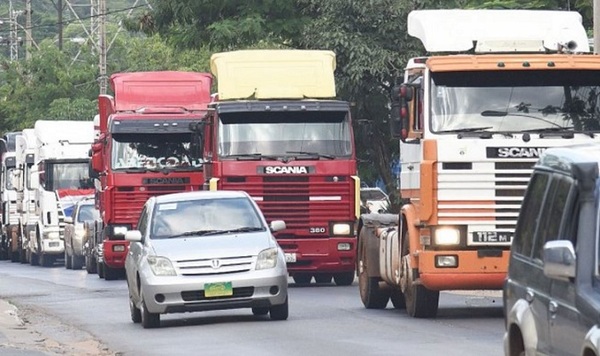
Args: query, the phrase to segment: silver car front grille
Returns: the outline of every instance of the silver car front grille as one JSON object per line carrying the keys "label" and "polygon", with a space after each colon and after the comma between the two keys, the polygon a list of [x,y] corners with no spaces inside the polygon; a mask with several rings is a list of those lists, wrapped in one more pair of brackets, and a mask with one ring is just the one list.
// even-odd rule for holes
{"label": "silver car front grille", "polygon": [[255,259],[255,256],[237,256],[235,257],[219,258],[199,259],[181,260],[175,261],[175,267],[179,272],[180,275],[187,276],[210,275],[216,275],[246,272],[252,270]]}

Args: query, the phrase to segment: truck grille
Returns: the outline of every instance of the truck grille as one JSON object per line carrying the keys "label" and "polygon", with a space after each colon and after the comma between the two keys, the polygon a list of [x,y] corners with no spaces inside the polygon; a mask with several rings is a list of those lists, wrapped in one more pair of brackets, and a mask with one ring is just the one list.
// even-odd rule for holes
{"label": "truck grille", "polygon": [[140,192],[139,187],[117,187],[114,192],[112,206],[114,210],[113,215],[115,222],[135,225],[137,222],[143,206],[150,197],[155,196],[186,191],[186,186],[182,185],[162,185],[158,186],[150,186],[144,187],[146,190]]}
{"label": "truck grille", "polygon": [[[329,221],[351,221],[355,219],[354,204],[354,181],[348,177],[338,176],[338,181],[334,181],[333,177],[321,176],[257,176],[244,178],[233,177],[225,178],[221,189],[228,190],[244,190],[255,199],[269,223],[274,220],[285,220],[288,231],[296,229],[295,237],[308,236],[309,227],[323,227],[328,230]],[[313,234],[309,237],[319,237],[319,234]]]}
{"label": "truck grille", "polygon": [[[445,168],[441,162],[438,166],[438,188],[437,192],[438,224],[451,225],[469,225],[469,231],[488,231],[503,232],[512,234],[515,229],[521,204],[536,160],[521,161],[515,162],[473,162],[472,169],[459,169]],[[509,243],[499,243],[507,246]]]}

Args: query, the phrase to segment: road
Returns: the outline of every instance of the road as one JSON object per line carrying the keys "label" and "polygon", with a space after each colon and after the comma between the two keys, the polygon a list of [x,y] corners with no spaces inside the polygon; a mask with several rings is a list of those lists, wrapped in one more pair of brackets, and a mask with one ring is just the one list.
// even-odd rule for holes
{"label": "road", "polygon": [[439,355],[503,355],[502,348],[503,323],[501,294],[497,291],[475,292],[443,292],[440,298],[440,310],[437,318],[429,320],[409,318],[405,311],[394,310],[389,303],[387,310],[367,310],[361,305],[357,284],[346,287],[327,285],[296,286],[290,281],[290,318],[286,321],[272,321],[265,317],[254,317],[249,309],[180,314],[162,316],[160,329],[144,329],[130,320],[125,280],[106,281],[85,272],[68,270],[61,266],[45,268],[0,261],[0,298],[16,306],[22,323],[10,328],[4,336],[0,328],[0,354],[18,356],[69,355],[107,356],[216,354],[271,355]]}

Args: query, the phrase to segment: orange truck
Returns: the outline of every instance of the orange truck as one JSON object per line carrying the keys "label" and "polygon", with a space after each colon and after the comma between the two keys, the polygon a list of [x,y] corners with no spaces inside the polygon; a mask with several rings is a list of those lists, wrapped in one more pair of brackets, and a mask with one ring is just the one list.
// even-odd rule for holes
{"label": "orange truck", "polygon": [[399,214],[363,214],[359,221],[357,269],[361,299],[366,308],[385,308],[390,299],[395,308],[406,309],[410,316],[419,318],[436,317],[440,290],[501,290],[506,276],[509,252],[519,210],[533,166],[543,151],[550,147],[598,141],[600,130],[600,111],[596,103],[600,92],[600,57],[589,53],[589,44],[579,13],[563,11],[507,10],[421,10],[410,12],[408,19],[408,33],[422,41],[429,56],[410,59],[401,83],[393,89],[390,116],[392,134],[400,140],[400,191],[403,201]]}

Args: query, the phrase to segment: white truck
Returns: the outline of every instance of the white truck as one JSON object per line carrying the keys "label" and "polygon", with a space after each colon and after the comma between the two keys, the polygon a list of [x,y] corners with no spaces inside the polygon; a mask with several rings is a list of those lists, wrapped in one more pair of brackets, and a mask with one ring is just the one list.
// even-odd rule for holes
{"label": "white truck", "polygon": [[35,124],[34,131],[36,139],[35,160],[35,165],[32,171],[32,187],[36,187],[36,213],[39,218],[36,225],[35,238],[30,239],[30,265],[52,266],[58,257],[62,257],[64,253],[64,233],[65,217],[70,215],[75,204],[84,197],[94,193],[93,184],[89,176],[89,153],[94,136],[94,127],[92,121],[86,121],[38,120]]}
{"label": "white truck", "polygon": [[15,144],[17,137],[22,133],[18,132],[11,132],[4,135],[1,141],[1,151],[0,190],[0,195],[2,215],[2,245],[1,243],[2,254],[5,259],[9,259],[13,262],[19,262],[19,253],[17,235],[18,218],[16,205],[17,195],[14,185],[14,173],[16,169]]}
{"label": "white truck", "polygon": [[18,223],[17,236],[19,251],[19,258],[21,263],[28,263],[30,258],[29,244],[31,236],[35,236],[35,230],[38,219],[36,212],[35,190],[32,186],[31,181],[31,176],[35,161],[36,138],[34,129],[30,128],[23,130],[21,135],[16,138],[16,168],[14,177],[15,181],[13,184],[16,189],[17,200],[16,203]]}

